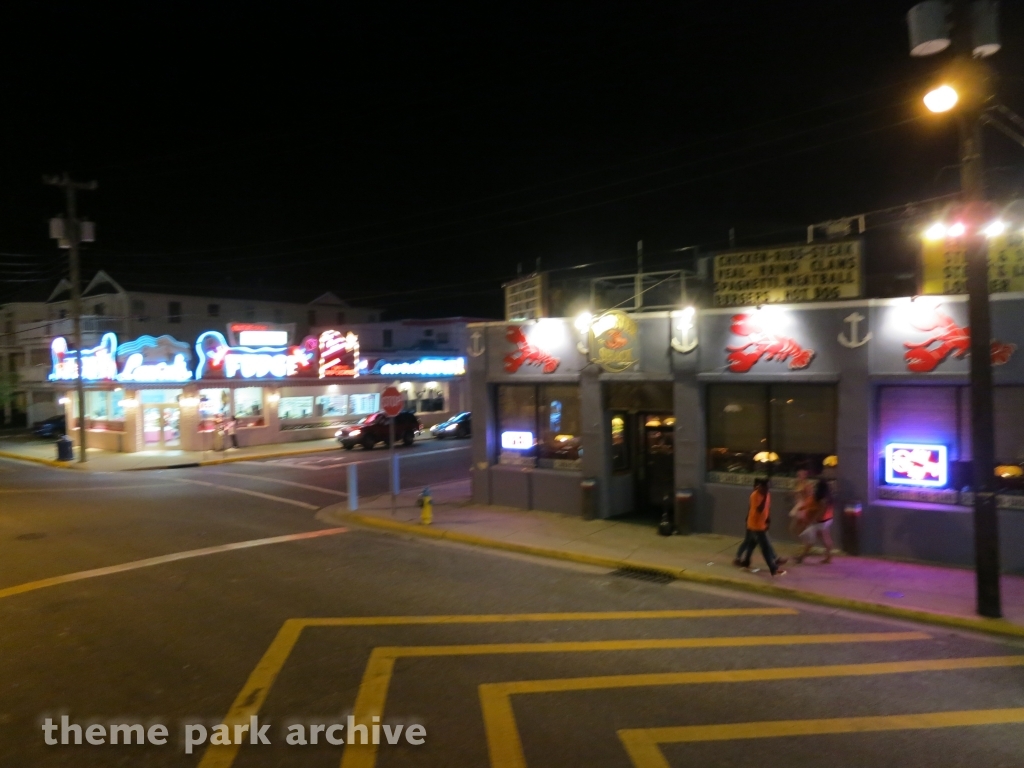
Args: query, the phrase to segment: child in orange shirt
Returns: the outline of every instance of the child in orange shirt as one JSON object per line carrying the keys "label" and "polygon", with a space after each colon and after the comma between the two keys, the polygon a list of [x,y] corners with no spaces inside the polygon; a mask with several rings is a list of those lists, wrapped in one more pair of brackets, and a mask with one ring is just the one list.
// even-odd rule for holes
{"label": "child in orange shirt", "polygon": [[746,535],[737,552],[734,565],[745,568],[750,567],[750,559],[756,546],[760,547],[761,552],[772,576],[785,575],[786,571],[778,569],[779,564],[768,536],[770,513],[770,496],[767,479],[759,478],[754,481],[754,488],[750,496],[748,514],[746,524]]}

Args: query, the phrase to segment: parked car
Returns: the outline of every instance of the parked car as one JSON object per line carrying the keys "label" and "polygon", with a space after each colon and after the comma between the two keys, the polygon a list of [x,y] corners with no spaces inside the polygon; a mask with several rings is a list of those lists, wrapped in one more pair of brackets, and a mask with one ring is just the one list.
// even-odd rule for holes
{"label": "parked car", "polygon": [[36,423],[33,430],[34,435],[41,438],[58,438],[66,433],[66,423],[65,416],[61,414]]}
{"label": "parked car", "polygon": [[[389,443],[389,430],[388,419],[385,413],[381,411],[365,417],[355,424],[343,427],[336,432],[336,437],[343,448],[349,451],[358,444],[367,450],[373,449],[380,442]],[[411,446],[416,436],[422,429],[422,425],[412,411],[402,411],[395,418],[395,440]]]}
{"label": "parked car", "polygon": [[446,437],[465,438],[471,436],[471,412],[463,412],[452,417],[430,428],[430,432],[435,438],[442,439]]}

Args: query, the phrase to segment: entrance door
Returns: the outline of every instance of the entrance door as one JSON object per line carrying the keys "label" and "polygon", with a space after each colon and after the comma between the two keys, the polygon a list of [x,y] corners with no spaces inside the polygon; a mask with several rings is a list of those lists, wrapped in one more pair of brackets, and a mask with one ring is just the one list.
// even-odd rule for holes
{"label": "entrance door", "polygon": [[675,418],[672,414],[660,413],[639,414],[638,425],[640,430],[643,476],[640,496],[641,506],[651,512],[660,513],[664,510],[664,500],[666,496],[671,499],[674,492],[674,432]]}
{"label": "entrance door", "polygon": [[169,447],[177,447],[180,443],[180,431],[179,427],[180,409],[175,406],[160,405],[144,407],[143,420],[144,442],[149,447],[163,449]]}

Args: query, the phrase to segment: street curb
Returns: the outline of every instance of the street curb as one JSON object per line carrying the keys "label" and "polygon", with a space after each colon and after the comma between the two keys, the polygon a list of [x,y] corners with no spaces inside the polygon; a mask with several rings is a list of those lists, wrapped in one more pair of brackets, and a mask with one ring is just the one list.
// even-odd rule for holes
{"label": "street curb", "polygon": [[75,462],[62,462],[55,460],[46,459],[5,451],[0,451],[0,458],[5,458],[15,460],[28,462],[63,469],[76,469]]}
{"label": "street curb", "polygon": [[797,590],[768,584],[757,584],[680,569],[645,564],[641,562],[622,560],[509,542],[443,529],[438,529],[353,513],[329,512],[326,516],[349,523],[394,532],[450,541],[459,543],[606,568],[613,570],[621,568],[659,573],[677,580],[688,581],[706,585],[741,590],[767,596],[798,600],[813,604],[912,621],[953,629],[974,631],[992,635],[1024,639],[1024,627],[999,619],[973,619],[891,606]]}
{"label": "street curb", "polygon": [[[329,452],[341,449],[336,446],[328,446],[319,448],[306,449],[281,453],[273,453],[239,456],[185,463],[126,468],[118,470],[101,470],[104,471],[145,471],[210,466],[247,461],[256,461]],[[29,462],[61,469],[79,469],[86,470],[89,468],[81,467],[79,462],[62,462],[55,460],[45,459],[7,451],[0,451],[0,458]]]}

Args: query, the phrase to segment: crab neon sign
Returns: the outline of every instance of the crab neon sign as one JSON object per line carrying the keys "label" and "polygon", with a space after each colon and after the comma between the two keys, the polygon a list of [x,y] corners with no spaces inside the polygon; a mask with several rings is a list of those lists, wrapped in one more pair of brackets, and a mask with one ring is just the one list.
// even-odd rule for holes
{"label": "crab neon sign", "polygon": [[885,447],[885,479],[887,484],[923,487],[946,487],[948,479],[948,464],[947,447],[943,445],[892,443]]}
{"label": "crab neon sign", "polygon": [[229,346],[224,336],[216,331],[207,331],[197,338],[196,349],[199,360],[196,371],[196,378],[285,378],[297,376],[317,376],[318,369],[316,365],[318,341],[310,336],[297,346],[259,347]]}

